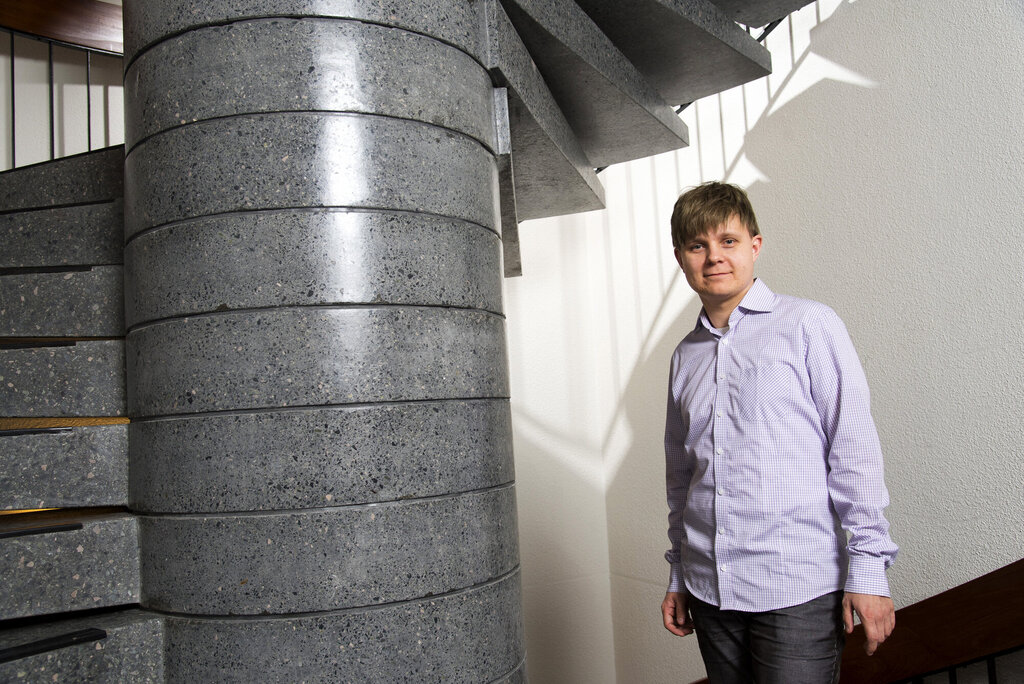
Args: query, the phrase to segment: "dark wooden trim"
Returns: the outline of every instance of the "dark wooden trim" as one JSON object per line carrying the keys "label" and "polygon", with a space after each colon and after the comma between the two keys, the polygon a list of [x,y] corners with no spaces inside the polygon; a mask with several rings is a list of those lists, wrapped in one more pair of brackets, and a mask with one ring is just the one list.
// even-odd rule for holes
{"label": "dark wooden trim", "polygon": [[961,664],[1024,645],[1024,558],[995,571],[897,611],[895,632],[879,648],[874,656],[869,657],[863,652],[864,637],[863,628],[859,625],[848,639],[842,662],[841,684],[878,684],[903,680]]}
{"label": "dark wooden trim", "polygon": [[121,7],[96,0],[3,0],[0,4],[0,26],[24,33],[70,44],[119,54],[123,54],[123,28]]}

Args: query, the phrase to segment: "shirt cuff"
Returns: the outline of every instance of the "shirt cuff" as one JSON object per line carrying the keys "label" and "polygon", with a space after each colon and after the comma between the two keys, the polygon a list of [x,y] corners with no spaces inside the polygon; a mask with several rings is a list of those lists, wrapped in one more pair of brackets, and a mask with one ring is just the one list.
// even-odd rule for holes
{"label": "shirt cuff", "polygon": [[670,592],[685,592],[685,584],[682,576],[681,563],[670,563],[670,576],[669,585],[667,591]]}
{"label": "shirt cuff", "polygon": [[889,597],[891,595],[885,571],[885,562],[883,558],[871,556],[851,555],[849,559],[849,570],[847,580],[844,588],[846,592]]}

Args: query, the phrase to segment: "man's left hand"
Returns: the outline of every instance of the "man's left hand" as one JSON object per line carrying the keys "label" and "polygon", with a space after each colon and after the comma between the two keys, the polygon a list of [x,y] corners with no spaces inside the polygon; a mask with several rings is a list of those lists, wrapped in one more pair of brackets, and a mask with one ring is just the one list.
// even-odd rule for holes
{"label": "man's left hand", "polygon": [[857,613],[865,630],[865,652],[870,656],[874,654],[877,648],[892,632],[895,625],[895,608],[891,598],[880,596],[847,592],[844,596],[843,603],[843,617],[845,630],[848,634],[853,631],[854,623],[853,612]]}

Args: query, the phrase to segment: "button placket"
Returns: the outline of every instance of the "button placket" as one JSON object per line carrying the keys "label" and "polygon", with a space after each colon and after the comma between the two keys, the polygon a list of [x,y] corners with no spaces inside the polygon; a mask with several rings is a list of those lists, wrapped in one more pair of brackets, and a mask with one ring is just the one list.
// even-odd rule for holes
{"label": "button placket", "polygon": [[730,358],[728,337],[721,337],[716,348],[716,380],[712,436],[713,450],[712,462],[715,481],[714,520],[717,532],[712,541],[720,600],[731,602],[732,596],[730,576],[728,572],[729,551],[727,537],[724,533],[728,514],[728,502],[726,495],[729,479],[726,438],[725,399],[728,395],[727,370]]}

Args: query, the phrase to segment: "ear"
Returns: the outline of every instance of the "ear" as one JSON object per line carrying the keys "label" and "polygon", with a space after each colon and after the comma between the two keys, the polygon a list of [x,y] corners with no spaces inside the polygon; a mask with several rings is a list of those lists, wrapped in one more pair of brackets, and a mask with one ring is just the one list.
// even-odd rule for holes
{"label": "ear", "polygon": [[762,235],[757,235],[752,238],[753,259],[755,262],[758,257],[761,249],[762,243]]}
{"label": "ear", "polygon": [[677,247],[674,250],[674,255],[678,265],[681,269],[685,269],[684,264],[682,250]]}

